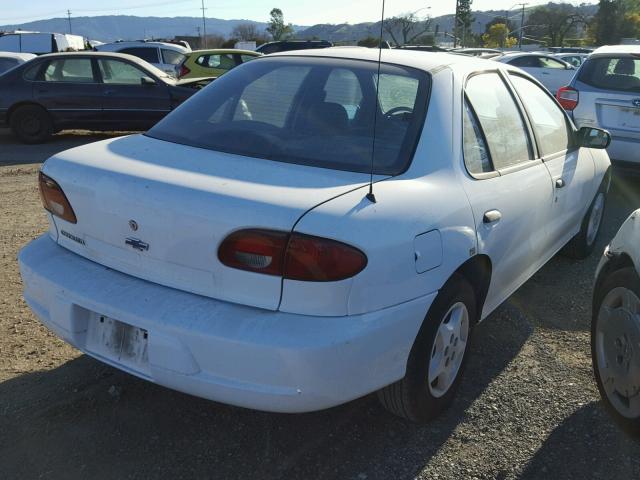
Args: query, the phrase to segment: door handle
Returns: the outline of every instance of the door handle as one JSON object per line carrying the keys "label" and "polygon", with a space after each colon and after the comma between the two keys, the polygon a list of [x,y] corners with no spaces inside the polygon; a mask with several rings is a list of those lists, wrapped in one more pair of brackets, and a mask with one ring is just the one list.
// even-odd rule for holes
{"label": "door handle", "polygon": [[561,178],[560,178],[555,181],[555,187],[558,189],[564,188],[566,186],[565,181]]}
{"label": "door handle", "polygon": [[104,91],[104,93],[105,96],[109,96],[115,94],[116,92],[112,90],[108,90]]}
{"label": "door handle", "polygon": [[496,223],[500,221],[502,217],[501,212],[497,210],[492,210],[485,212],[485,213],[483,217],[483,223],[486,224],[492,224]]}

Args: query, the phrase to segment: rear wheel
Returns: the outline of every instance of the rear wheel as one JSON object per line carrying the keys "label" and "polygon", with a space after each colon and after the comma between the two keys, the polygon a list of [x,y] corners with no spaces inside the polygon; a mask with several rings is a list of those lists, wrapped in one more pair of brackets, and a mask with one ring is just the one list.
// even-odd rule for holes
{"label": "rear wheel", "polygon": [[380,390],[377,395],[383,406],[394,414],[415,422],[423,422],[433,419],[451,404],[460,381],[466,362],[469,341],[472,327],[476,320],[476,300],[473,288],[462,276],[454,275],[440,292],[429,311],[415,341],[409,356],[405,377],[399,381]]}
{"label": "rear wheel", "polygon": [[12,114],[10,118],[10,126],[15,135],[24,143],[35,144],[44,142],[54,133],[54,127],[51,118],[47,111],[43,108],[36,105],[26,105],[17,108]]}
{"label": "rear wheel", "polygon": [[606,202],[606,194],[604,190],[599,190],[594,198],[590,207],[582,221],[581,228],[577,235],[565,246],[562,252],[565,256],[576,259],[584,259],[591,255],[595,247],[598,236],[601,228]]}
{"label": "rear wheel", "polygon": [[635,436],[640,436],[640,352],[638,347],[640,343],[640,278],[633,267],[628,267],[613,272],[606,277],[595,292],[591,340],[593,366],[597,384],[605,406],[618,424],[629,433]]}

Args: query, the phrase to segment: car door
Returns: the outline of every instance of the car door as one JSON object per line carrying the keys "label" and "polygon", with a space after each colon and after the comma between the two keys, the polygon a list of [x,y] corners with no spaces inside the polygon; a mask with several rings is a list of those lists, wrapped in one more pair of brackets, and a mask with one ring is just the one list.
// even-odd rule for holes
{"label": "car door", "polygon": [[552,192],[549,173],[541,160],[536,159],[530,130],[518,102],[501,74],[496,72],[487,72],[471,76],[466,83],[463,117],[463,148],[464,160],[468,174],[464,179],[463,184],[475,218],[478,243],[478,254],[488,255],[492,263],[492,279],[484,311],[490,311],[507,298],[549,258],[545,249],[548,242],[547,221],[551,206]]}
{"label": "car door", "polygon": [[549,241],[548,250],[556,252],[563,246],[579,231],[582,219],[591,201],[589,197],[593,191],[595,168],[593,160],[588,150],[579,148],[576,143],[574,129],[562,108],[549,93],[530,80],[516,73],[510,73],[509,77],[525,109],[534,132],[539,154],[549,172],[554,192],[552,205],[548,222]]}
{"label": "car door", "polygon": [[149,128],[166,115],[171,109],[171,103],[168,85],[148,72],[133,64],[121,59],[101,58],[97,60],[100,77],[102,84],[102,115],[104,123],[113,125],[120,130],[124,128]]}
{"label": "car door", "polygon": [[54,58],[44,63],[33,81],[33,97],[34,101],[45,107],[52,117],[56,126],[84,127],[100,123],[101,119],[102,97],[102,90],[95,71],[95,66],[90,57],[82,57],[75,56]]}

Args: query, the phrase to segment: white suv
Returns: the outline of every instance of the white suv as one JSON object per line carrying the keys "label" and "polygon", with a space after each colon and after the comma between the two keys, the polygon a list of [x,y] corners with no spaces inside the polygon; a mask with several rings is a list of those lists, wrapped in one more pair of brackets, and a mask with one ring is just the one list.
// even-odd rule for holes
{"label": "white suv", "polygon": [[134,41],[128,42],[118,42],[96,46],[94,50],[108,52],[115,52],[133,55],[142,59],[162,70],[166,73],[172,76],[177,77],[180,66],[185,59],[187,54],[192,50],[180,45],[162,42]]}
{"label": "white suv", "polygon": [[558,91],[558,99],[567,111],[572,112],[575,124],[579,127],[598,127],[609,130],[613,139],[608,152],[612,160],[631,164],[636,167],[640,164],[640,67],[640,45],[612,46],[601,47],[592,53],[569,84]]}

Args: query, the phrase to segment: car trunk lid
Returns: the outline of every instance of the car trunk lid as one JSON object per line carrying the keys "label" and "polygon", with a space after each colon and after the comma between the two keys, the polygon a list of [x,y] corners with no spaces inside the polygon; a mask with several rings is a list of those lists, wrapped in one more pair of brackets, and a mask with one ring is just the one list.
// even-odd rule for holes
{"label": "car trunk lid", "polygon": [[282,278],[228,268],[221,264],[217,255],[219,244],[232,232],[246,228],[262,228],[290,231],[301,216],[319,204],[365,185],[368,179],[366,174],[331,170],[251,158],[211,151],[137,135],[95,143],[61,153],[46,162],[42,170],[60,184],[79,220],[75,225],[54,217],[60,245],[107,267],[160,284],[219,299],[269,309],[279,308]]}

